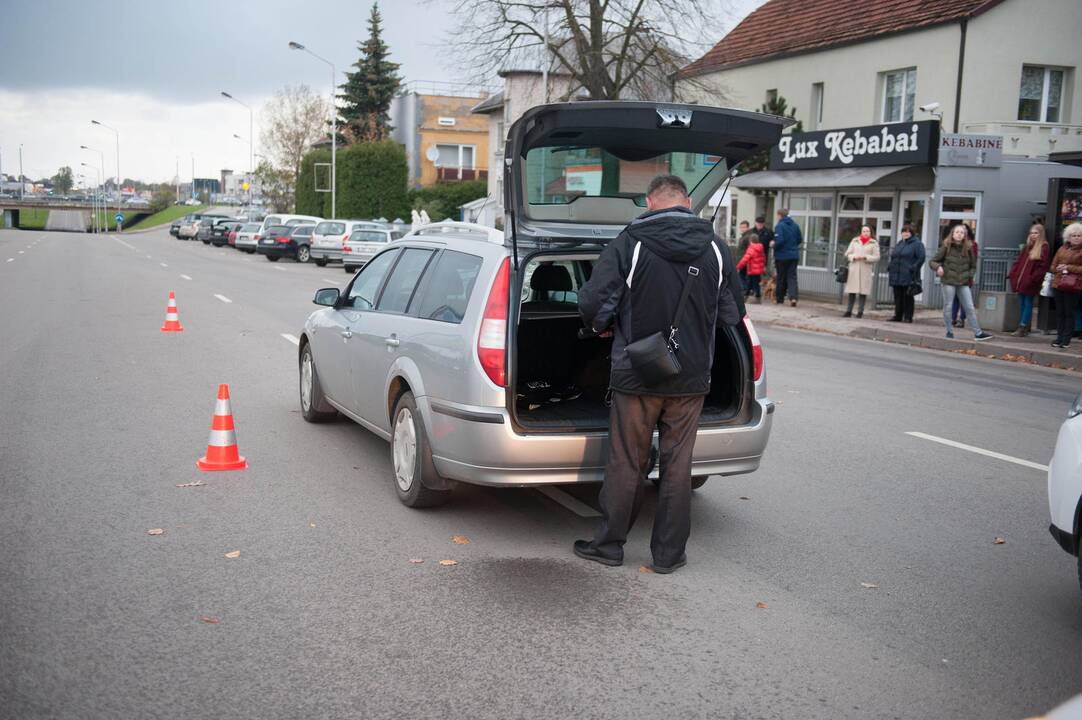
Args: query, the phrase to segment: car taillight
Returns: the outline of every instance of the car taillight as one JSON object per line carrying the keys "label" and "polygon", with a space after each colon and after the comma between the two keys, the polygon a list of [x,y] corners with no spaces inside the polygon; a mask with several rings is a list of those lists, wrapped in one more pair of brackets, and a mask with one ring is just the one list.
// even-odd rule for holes
{"label": "car taillight", "polygon": [[253,240],[258,242],[259,241],[262,239],[262,236],[258,233],[254,235]]}
{"label": "car taillight", "polygon": [[280,244],[287,244],[290,242],[290,238],[287,236],[280,236],[276,238],[276,242]]}
{"label": "car taillight", "polygon": [[349,234],[348,233],[342,237],[342,246],[345,247],[347,242],[349,238]]}
{"label": "car taillight", "polygon": [[752,347],[754,378],[755,381],[759,381],[763,375],[764,365],[763,354],[761,344],[750,317],[745,315],[743,319],[743,323]]}
{"label": "car taillight", "polygon": [[342,249],[343,253],[352,252],[352,250],[348,245],[344,245]]}
{"label": "car taillight", "polygon": [[490,290],[482,319],[477,345],[478,360],[492,382],[501,387],[506,386],[506,346],[509,292],[509,258],[505,258],[497,273]]}

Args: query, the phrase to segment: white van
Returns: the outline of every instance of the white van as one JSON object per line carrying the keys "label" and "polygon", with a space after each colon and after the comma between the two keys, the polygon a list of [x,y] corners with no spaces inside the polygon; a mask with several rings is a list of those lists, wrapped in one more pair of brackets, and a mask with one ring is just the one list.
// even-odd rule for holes
{"label": "white van", "polygon": [[276,225],[285,225],[291,227],[298,224],[317,224],[321,222],[323,218],[305,215],[285,214],[272,214],[266,216],[263,221],[258,234],[260,238],[265,237],[267,228]]}

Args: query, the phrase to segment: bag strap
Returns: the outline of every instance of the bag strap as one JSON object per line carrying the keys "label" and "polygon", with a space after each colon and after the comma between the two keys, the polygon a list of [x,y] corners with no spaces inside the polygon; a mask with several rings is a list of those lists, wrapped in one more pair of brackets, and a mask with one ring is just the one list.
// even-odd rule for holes
{"label": "bag strap", "polygon": [[668,343],[674,351],[679,349],[679,345],[676,340],[676,335],[679,324],[679,319],[687,302],[690,292],[692,279],[699,276],[700,272],[699,268],[690,264],[684,281],[680,298],[676,307],[670,327],[670,332],[668,338]]}

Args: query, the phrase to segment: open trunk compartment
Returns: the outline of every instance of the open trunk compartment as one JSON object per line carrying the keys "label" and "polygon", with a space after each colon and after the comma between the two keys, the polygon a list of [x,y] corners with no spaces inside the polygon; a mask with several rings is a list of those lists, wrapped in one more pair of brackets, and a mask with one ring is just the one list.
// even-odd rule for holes
{"label": "open trunk compartment", "polygon": [[[610,371],[611,338],[578,339],[578,332],[583,326],[577,311],[577,288],[588,278],[596,253],[538,253],[525,260],[518,285],[520,301],[511,340],[509,409],[516,429],[526,432],[576,432],[604,431],[608,429],[609,408],[606,401]],[[726,327],[718,330],[715,343],[711,390],[705,401],[700,423],[706,425],[741,425],[750,421],[754,398],[750,342],[740,327]],[[563,266],[566,272],[541,271],[548,280],[530,285],[540,266]]]}

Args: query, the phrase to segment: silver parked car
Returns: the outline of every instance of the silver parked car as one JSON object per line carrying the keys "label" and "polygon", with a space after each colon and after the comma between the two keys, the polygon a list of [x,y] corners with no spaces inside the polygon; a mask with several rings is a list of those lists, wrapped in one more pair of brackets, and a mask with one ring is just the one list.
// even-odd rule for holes
{"label": "silver parked car", "polygon": [[[506,232],[464,223],[435,223],[382,246],[345,289],[320,289],[313,300],[322,307],[307,318],[299,343],[300,400],[303,417],[310,422],[326,421],[340,412],[391,443],[394,486],[401,501],[412,508],[445,502],[456,482],[511,486],[602,481],[608,446],[608,388],[611,339],[583,333],[576,299],[605,243],[645,209],[644,189],[655,174],[674,171],[687,180],[696,212],[701,211],[738,161],[776,143],[787,120],[763,114],[698,106],[677,106],[638,102],[582,102],[534,107],[511,127],[506,148],[505,186],[509,189]],[[757,470],[769,436],[774,405],[767,397],[761,346],[747,317],[740,326],[718,328],[711,391],[706,399],[695,443],[692,470],[696,488],[709,476],[745,473]]]}
{"label": "silver parked car", "polygon": [[365,264],[388,243],[400,239],[406,235],[405,231],[389,229],[385,226],[355,228],[342,247],[341,256],[344,270],[348,273],[352,273]]}
{"label": "silver parked car", "polygon": [[343,249],[351,234],[357,230],[365,229],[378,230],[386,229],[384,225],[373,221],[345,220],[324,220],[316,225],[312,235],[312,242],[310,250],[312,260],[319,266],[324,266],[330,262],[342,262]]}
{"label": "silver parked car", "polygon": [[261,236],[259,234],[262,224],[258,222],[245,222],[237,232],[235,243],[236,249],[245,251],[250,254],[255,254]]}

